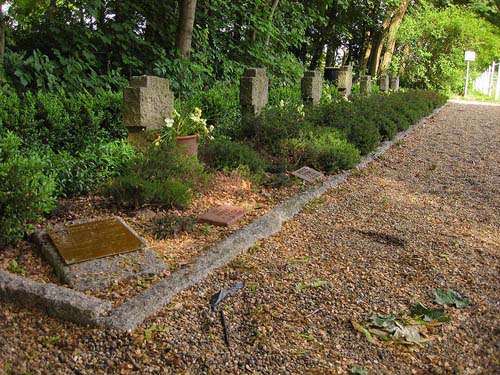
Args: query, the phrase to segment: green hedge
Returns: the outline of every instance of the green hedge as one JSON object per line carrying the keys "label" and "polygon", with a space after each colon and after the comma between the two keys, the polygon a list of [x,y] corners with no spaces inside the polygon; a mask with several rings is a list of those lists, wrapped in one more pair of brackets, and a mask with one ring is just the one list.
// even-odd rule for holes
{"label": "green hedge", "polygon": [[0,245],[13,243],[21,238],[29,227],[26,224],[39,220],[42,214],[48,212],[54,207],[56,184],[53,175],[43,173],[45,162],[41,156],[36,154],[28,154],[20,152],[21,139],[11,132],[0,134],[0,181],[3,181],[0,185]]}

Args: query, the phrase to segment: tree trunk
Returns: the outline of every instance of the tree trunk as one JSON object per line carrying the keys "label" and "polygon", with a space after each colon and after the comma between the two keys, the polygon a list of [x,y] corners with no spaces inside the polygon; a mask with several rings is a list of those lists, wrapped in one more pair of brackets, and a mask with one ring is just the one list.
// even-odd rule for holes
{"label": "tree trunk", "polygon": [[370,67],[369,72],[372,77],[377,77],[380,59],[385,38],[387,34],[387,31],[390,25],[391,19],[392,9],[388,9],[384,18],[382,25],[381,30],[378,34],[378,37],[374,46],[371,52],[372,52],[370,59]]}
{"label": "tree trunk", "polygon": [[179,15],[179,20],[176,38],[176,47],[182,57],[187,57],[190,55],[195,16],[196,6],[196,0],[179,0],[179,6],[180,10]]}
{"label": "tree trunk", "polygon": [[360,74],[365,76],[368,65],[372,47],[372,44],[371,31],[367,30],[365,34],[364,41],[364,52],[362,53],[362,57],[360,65]]}
{"label": "tree trunk", "polygon": [[394,52],[397,34],[398,31],[405,14],[411,1],[412,0],[403,0],[397,10],[394,16],[391,21],[388,31],[387,36],[387,41],[385,50],[380,67],[381,74],[387,74],[392,57]]}
{"label": "tree trunk", "polygon": [[[279,0],[273,0],[273,3],[271,7],[271,10],[269,18],[269,23],[271,23],[273,19],[274,15],[279,3]],[[270,39],[270,35],[269,33],[266,37],[265,44],[266,46],[269,45]]]}
{"label": "tree trunk", "polygon": [[56,12],[56,0],[50,0],[49,7],[49,19],[52,20],[54,19]]}
{"label": "tree trunk", "polygon": [[0,82],[4,82],[4,63],[5,45],[6,23],[5,18],[1,10],[1,8],[5,2],[6,1],[0,0]]}

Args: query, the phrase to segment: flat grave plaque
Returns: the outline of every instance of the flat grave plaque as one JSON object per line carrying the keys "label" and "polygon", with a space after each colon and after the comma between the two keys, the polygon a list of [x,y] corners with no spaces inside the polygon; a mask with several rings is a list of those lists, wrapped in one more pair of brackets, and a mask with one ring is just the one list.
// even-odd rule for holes
{"label": "flat grave plaque", "polygon": [[96,259],[118,254],[130,252],[142,249],[148,245],[121,219],[117,217],[109,218],[94,220],[88,222],[57,227],[48,231],[48,235],[66,264],[68,265],[93,259]]}
{"label": "flat grave plaque", "polygon": [[239,220],[247,213],[246,209],[239,207],[227,205],[223,205],[212,208],[204,214],[198,217],[199,222],[222,226],[229,226],[233,224]]}
{"label": "flat grave plaque", "polygon": [[312,182],[320,178],[324,177],[323,173],[322,173],[311,168],[306,166],[305,166],[301,168],[291,173],[291,174],[304,180],[310,182]]}

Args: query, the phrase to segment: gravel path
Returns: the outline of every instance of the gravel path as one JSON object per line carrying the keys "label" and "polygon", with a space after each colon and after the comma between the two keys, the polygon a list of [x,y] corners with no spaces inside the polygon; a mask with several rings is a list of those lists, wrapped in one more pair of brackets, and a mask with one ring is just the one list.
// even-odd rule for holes
{"label": "gravel path", "polygon": [[[364,366],[370,374],[499,374],[500,367],[500,107],[450,103],[437,115],[377,161],[310,205],[286,225],[281,233],[263,242],[198,285],[178,295],[170,306],[132,334],[83,328],[9,305],[0,308],[0,373],[65,374],[349,374],[353,365]],[[435,330],[435,340],[417,347],[375,346],[352,328],[351,319],[364,322],[374,313],[404,312],[417,301],[432,307],[434,288],[451,288],[471,298],[475,305],[465,309],[448,309],[452,320]],[[209,298],[222,287],[227,288],[242,280],[246,287],[227,298],[224,308],[232,346],[226,347],[219,315],[209,310]]]}

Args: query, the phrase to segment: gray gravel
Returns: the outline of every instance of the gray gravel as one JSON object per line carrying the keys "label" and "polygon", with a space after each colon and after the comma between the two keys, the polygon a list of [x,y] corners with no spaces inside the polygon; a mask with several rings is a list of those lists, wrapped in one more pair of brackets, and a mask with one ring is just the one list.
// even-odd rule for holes
{"label": "gray gravel", "polygon": [[[297,216],[284,225],[283,230],[234,260],[199,284],[176,295],[171,304],[132,333],[83,328],[7,304],[0,309],[0,358],[6,373],[73,374],[348,374],[353,365],[365,366],[371,374],[500,374],[500,303],[500,117],[500,106],[453,104],[447,106],[425,126],[418,129],[379,160],[348,178],[346,182],[312,202]],[[448,309],[453,320],[434,331],[435,340],[418,347],[374,346],[352,328],[350,320],[366,321],[372,313],[405,312],[416,301],[433,307],[432,290],[437,287],[454,289],[471,298],[475,304],[466,310]],[[227,298],[224,306],[232,344],[231,349],[226,347],[218,314],[209,310],[210,296],[221,288],[229,287],[242,280],[246,287]],[[317,281],[329,282],[321,287],[304,287]]]}

